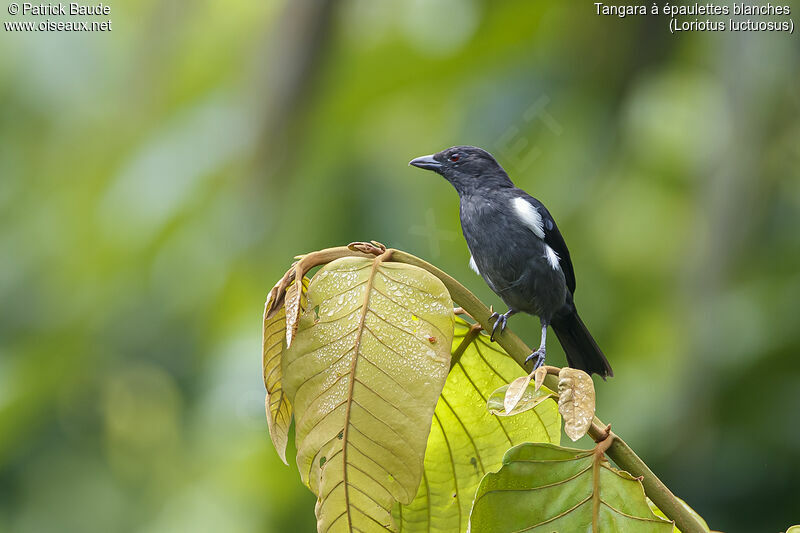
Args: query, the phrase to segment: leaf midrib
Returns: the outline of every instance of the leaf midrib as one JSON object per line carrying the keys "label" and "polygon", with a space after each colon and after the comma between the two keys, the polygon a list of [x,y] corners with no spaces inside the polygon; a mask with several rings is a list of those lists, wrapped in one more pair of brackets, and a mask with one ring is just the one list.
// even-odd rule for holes
{"label": "leaf midrib", "polygon": [[353,530],[351,510],[348,475],[348,465],[347,454],[350,423],[354,392],[356,370],[359,357],[359,352],[361,340],[363,333],[375,275],[379,266],[382,262],[383,255],[374,260],[365,289],[364,299],[353,348],[353,359],[351,365],[349,374],[348,393],[346,400],[345,417],[344,426],[342,434],[342,450],[344,494],[345,512],[347,516],[348,528]]}

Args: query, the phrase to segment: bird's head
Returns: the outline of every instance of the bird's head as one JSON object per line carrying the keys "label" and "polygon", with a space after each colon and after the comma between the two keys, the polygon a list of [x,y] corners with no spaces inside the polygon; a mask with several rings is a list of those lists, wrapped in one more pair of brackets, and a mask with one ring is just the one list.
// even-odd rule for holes
{"label": "bird's head", "polygon": [[454,146],[438,153],[413,159],[409,164],[416,167],[437,172],[450,182],[460,194],[469,193],[483,188],[514,187],[508,176],[492,155],[483,149],[472,146]]}

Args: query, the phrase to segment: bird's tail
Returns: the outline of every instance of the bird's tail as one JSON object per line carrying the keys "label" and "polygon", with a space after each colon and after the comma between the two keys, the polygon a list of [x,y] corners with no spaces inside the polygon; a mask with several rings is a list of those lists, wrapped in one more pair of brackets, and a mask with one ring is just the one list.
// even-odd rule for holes
{"label": "bird's tail", "polygon": [[582,370],[590,374],[595,373],[604,378],[613,376],[613,372],[608,361],[578,315],[574,307],[571,312],[552,317],[551,325],[566,355],[567,362],[570,367]]}

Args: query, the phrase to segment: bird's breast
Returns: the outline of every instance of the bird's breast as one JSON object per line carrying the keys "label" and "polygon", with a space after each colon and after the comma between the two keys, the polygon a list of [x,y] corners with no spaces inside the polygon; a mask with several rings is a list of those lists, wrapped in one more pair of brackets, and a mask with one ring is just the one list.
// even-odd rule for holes
{"label": "bird's breast", "polygon": [[543,255],[543,241],[523,225],[519,221],[516,215],[505,202],[479,198],[462,201],[461,210],[461,218],[462,230],[477,267],[483,277],[499,288],[517,280],[526,270],[526,263],[537,254]]}
{"label": "bird's breast", "polygon": [[563,274],[551,254],[548,259],[548,246],[530,227],[531,217],[522,219],[510,200],[478,199],[462,199],[461,208],[462,230],[478,271],[490,287],[509,305],[524,311],[535,312],[534,308],[539,308],[545,294],[538,294],[544,287],[551,287],[561,292],[564,286]]}

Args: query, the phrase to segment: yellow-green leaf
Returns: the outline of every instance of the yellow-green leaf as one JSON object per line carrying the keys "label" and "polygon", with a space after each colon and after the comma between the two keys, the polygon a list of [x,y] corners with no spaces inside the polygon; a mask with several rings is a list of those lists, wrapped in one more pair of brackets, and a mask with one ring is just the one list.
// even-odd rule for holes
{"label": "yellow-green leaf", "polygon": [[591,425],[595,411],[595,392],[592,379],[585,371],[565,367],[560,370],[558,387],[559,397],[559,411],[564,419],[564,431],[574,441],[585,435]]}
{"label": "yellow-green leaf", "polygon": [[[284,349],[286,314],[283,306],[270,314],[270,310],[278,295],[276,285],[270,293],[265,304],[262,341],[262,368],[264,383],[266,390],[265,406],[269,432],[272,442],[282,461],[287,464],[285,453],[288,440],[288,433],[292,415],[292,406],[283,390],[282,381],[281,357]],[[303,292],[305,292],[309,279],[303,278]]]}
{"label": "yellow-green leaf", "polygon": [[374,259],[347,257],[329,263],[313,277],[307,292],[309,310],[301,315],[295,339],[283,356],[284,387],[295,409],[297,462],[301,477],[318,497],[316,509],[319,531],[396,531],[391,512],[394,502],[410,503],[421,483],[424,454],[434,409],[448,373],[453,332],[452,300],[440,279],[417,267]]}
{"label": "yellow-green leaf", "polygon": [[423,481],[413,502],[408,505],[396,506],[394,514],[402,533],[452,533],[466,530],[470,510],[476,489],[483,475],[500,467],[503,454],[511,446],[528,441],[559,443],[561,434],[560,419],[555,401],[549,399],[534,409],[514,417],[502,418],[491,415],[486,408],[487,398],[491,392],[523,373],[519,366],[495,343],[490,342],[487,336],[479,333],[458,317],[453,345],[454,359],[458,359],[451,371],[435,411],[433,424],[427,446]]}
{"label": "yellow-green leaf", "polygon": [[503,460],[503,465],[498,472],[486,474],[479,486],[471,514],[471,532],[499,532],[524,531],[533,533],[570,532],[672,533],[673,523],[654,516],[647,503],[641,482],[627,473],[610,467],[604,457],[593,450],[582,450],[543,444],[523,444],[508,450]]}

